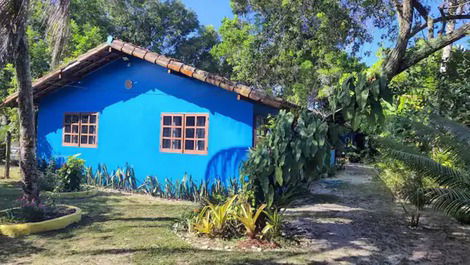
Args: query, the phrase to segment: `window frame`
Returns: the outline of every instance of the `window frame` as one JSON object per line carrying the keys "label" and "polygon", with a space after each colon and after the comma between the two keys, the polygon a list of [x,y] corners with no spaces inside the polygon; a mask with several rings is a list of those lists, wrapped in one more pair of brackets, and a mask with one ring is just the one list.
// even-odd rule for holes
{"label": "window frame", "polygon": [[[208,155],[209,129],[209,113],[161,113],[160,118],[160,141],[159,139],[160,152],[169,153],[191,154],[204,155]],[[181,137],[177,137],[177,139],[181,139],[181,149],[171,149],[171,145],[174,138],[171,134],[170,137],[164,137],[163,134],[164,128],[176,128],[182,128],[182,133]],[[177,116],[182,117],[182,122],[181,126],[176,125],[164,125],[164,117],[168,117],[166,116],[171,116],[173,121],[173,117]],[[195,117],[194,125],[189,127],[189,129],[194,129],[194,137],[188,138],[186,136],[186,129],[188,128],[186,122],[186,117]],[[188,150],[185,148],[187,139],[194,141],[194,150]],[[196,150],[197,144],[198,139],[204,140],[205,146],[204,150]],[[198,138],[196,132],[198,128],[204,128],[205,132],[204,138]],[[197,117],[205,117],[205,126],[197,126]],[[170,148],[163,148],[163,139],[170,139]],[[172,134],[172,129],[169,133]]]}
{"label": "window frame", "polygon": [[[182,114],[171,113],[165,114],[162,113],[160,117],[161,121],[160,136],[160,150],[161,152],[174,153],[182,153],[184,149],[183,147],[184,143],[184,115]],[[178,125],[180,126],[169,124],[171,125],[164,125],[164,119],[165,115],[167,117],[171,117],[171,122],[173,121],[173,117],[181,117],[181,125]],[[176,139],[181,140],[181,148],[179,149],[171,149],[171,147],[173,139]],[[181,128],[181,137],[173,137],[172,134],[174,128]],[[169,138],[170,142],[170,148],[164,148],[163,145],[163,140],[164,140]],[[163,134],[164,128],[170,128],[170,137],[164,137]]]}
{"label": "window frame", "polygon": [[[99,112],[65,112],[63,116],[62,137],[62,145],[67,147],[88,148],[97,148],[98,144],[99,124]],[[87,137],[95,136],[95,144],[81,144],[82,128],[82,115],[96,115],[95,132],[94,134],[86,133]],[[65,126],[68,125],[65,120],[67,115],[78,115],[78,133],[72,133],[72,127],[73,123],[68,124],[71,126],[70,133],[65,133]],[[66,134],[71,136],[78,135],[78,143],[71,143],[73,142],[67,143],[65,142],[65,138]],[[94,124],[89,122],[85,124],[88,126],[88,132],[89,130],[89,126]]]}

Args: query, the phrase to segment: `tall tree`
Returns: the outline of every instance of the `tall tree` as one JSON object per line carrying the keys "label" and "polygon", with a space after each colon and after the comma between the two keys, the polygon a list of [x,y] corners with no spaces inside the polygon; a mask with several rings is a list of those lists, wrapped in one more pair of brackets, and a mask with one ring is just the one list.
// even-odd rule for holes
{"label": "tall tree", "polygon": [[[470,26],[466,21],[470,16],[468,12],[469,1],[453,0],[442,0],[442,4],[434,1],[430,2],[422,0],[364,0],[334,1],[293,0],[277,1],[248,0],[231,0],[233,10],[238,16],[231,20],[226,19],[221,28],[222,42],[214,48],[213,54],[227,61],[233,68],[232,78],[247,81],[253,85],[278,92],[289,99],[299,102],[317,94],[323,88],[338,88],[338,84],[344,77],[342,73],[354,73],[363,70],[351,57],[343,59],[346,52],[354,56],[359,47],[372,39],[370,28],[374,26],[384,29],[384,37],[395,44],[392,48],[385,51],[385,59],[379,68],[388,82],[395,76],[437,51],[468,35]],[[422,39],[428,44],[419,47],[415,45],[418,39]],[[454,30],[450,31],[443,30],[449,23],[454,25]],[[419,33],[427,29],[427,38]],[[459,6],[448,5],[457,1]],[[439,34],[434,33],[439,29]],[[336,66],[336,71],[331,71]]]}
{"label": "tall tree", "polygon": [[[23,181],[23,187],[24,199],[32,203],[40,203],[38,184],[38,174],[37,170],[34,114],[32,82],[30,56],[27,32],[28,19],[30,14],[30,0],[0,0],[0,62],[11,61],[14,65],[16,74],[18,91],[18,109],[20,129],[20,170]],[[49,24],[52,28],[63,24],[62,19],[66,18],[67,8],[69,4],[68,0],[51,1],[54,13],[50,14],[53,19],[49,20]],[[59,42],[63,35],[54,35],[53,33],[52,38]]]}
{"label": "tall tree", "polygon": [[146,47],[156,52],[167,54],[173,52],[176,45],[182,42],[191,34],[196,32],[199,26],[196,14],[192,11],[186,8],[182,2],[175,0],[159,1],[124,0],[122,1],[102,1],[104,7],[112,26],[112,30],[111,34],[124,40],[142,46]]}
{"label": "tall tree", "polygon": [[220,42],[218,32],[211,26],[205,27],[201,26],[194,35],[175,45],[174,52],[170,53],[170,56],[178,59],[186,63],[210,72],[219,73],[223,73],[228,72],[227,65],[224,64],[210,53],[211,49]]}
{"label": "tall tree", "polygon": [[[74,58],[89,49],[104,41],[108,35],[145,47],[162,54],[171,56],[198,67],[211,71],[220,71],[219,61],[213,58],[209,51],[219,40],[217,32],[212,28],[207,28],[200,25],[196,15],[193,11],[187,8],[179,0],[156,0],[152,1],[130,0],[115,1],[101,0],[71,0],[69,20],[70,30],[60,32],[68,34],[67,42],[63,44],[61,54],[56,58],[52,58],[51,65],[55,65],[62,61],[67,61]],[[56,44],[48,40],[53,49]],[[41,5],[42,1],[37,1],[37,6]],[[34,28],[41,28],[37,24]]]}

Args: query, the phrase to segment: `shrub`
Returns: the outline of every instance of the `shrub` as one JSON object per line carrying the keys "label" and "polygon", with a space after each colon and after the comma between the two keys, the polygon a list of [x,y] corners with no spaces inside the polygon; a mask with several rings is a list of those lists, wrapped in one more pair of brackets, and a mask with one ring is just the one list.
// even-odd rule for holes
{"label": "shrub", "polygon": [[297,114],[281,110],[277,116],[271,118],[267,133],[250,152],[248,160],[244,163],[242,173],[250,179],[248,189],[253,191],[258,204],[267,204],[267,208],[281,208],[286,206],[306,192],[309,184],[327,172],[330,162],[330,146],[327,140],[328,125],[312,112],[305,110]]}
{"label": "shrub", "polygon": [[57,215],[57,209],[54,202],[48,199],[43,203],[38,204],[35,202],[30,202],[24,198],[19,199],[20,207],[7,210],[0,217],[0,223],[4,222],[9,223],[14,223],[37,222],[46,220],[53,216]]}
{"label": "shrub", "polygon": [[78,158],[78,155],[73,155],[68,158],[66,162],[58,171],[58,185],[55,191],[64,192],[68,192],[79,191],[81,188],[81,184],[84,180],[85,166],[84,168],[85,160]]}
{"label": "shrub", "polygon": [[58,184],[57,165],[55,160],[51,159],[45,166],[41,167],[40,168],[42,174],[40,175],[39,180],[39,184],[40,190],[45,191],[54,191]]}

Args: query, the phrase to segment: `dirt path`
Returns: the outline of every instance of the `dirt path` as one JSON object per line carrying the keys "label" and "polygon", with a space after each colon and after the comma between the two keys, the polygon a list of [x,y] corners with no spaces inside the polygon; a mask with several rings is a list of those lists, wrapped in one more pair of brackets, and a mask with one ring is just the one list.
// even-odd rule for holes
{"label": "dirt path", "polygon": [[308,252],[304,256],[284,261],[291,264],[301,260],[307,260],[313,264],[470,264],[470,226],[462,226],[450,219],[428,210],[424,215],[421,227],[416,229],[409,228],[401,208],[394,202],[392,197],[379,180],[373,176],[377,174],[372,168],[363,165],[351,164],[334,178],[324,179],[313,185],[312,194],[295,207],[287,211],[288,217],[287,233],[298,239]]}

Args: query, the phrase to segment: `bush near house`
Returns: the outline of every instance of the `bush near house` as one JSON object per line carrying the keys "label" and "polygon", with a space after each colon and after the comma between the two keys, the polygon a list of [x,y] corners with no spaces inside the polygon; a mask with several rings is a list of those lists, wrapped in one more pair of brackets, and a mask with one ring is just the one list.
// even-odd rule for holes
{"label": "bush near house", "polygon": [[52,158],[48,163],[42,162],[39,168],[41,169],[41,173],[39,184],[41,191],[68,192],[74,192],[83,190],[84,187],[82,185],[85,180],[85,160],[78,158],[79,154],[72,156],[68,157],[66,162],[60,167],[57,166],[57,162]]}
{"label": "bush near house", "polygon": [[247,189],[253,192],[257,205],[266,204],[269,209],[279,209],[287,206],[306,192],[309,185],[312,181],[327,173],[330,166],[330,145],[328,141],[328,124],[319,117],[308,110],[304,110],[297,113],[283,111],[271,118],[265,130],[267,132],[250,152],[248,160],[244,163],[242,172],[248,179]]}

